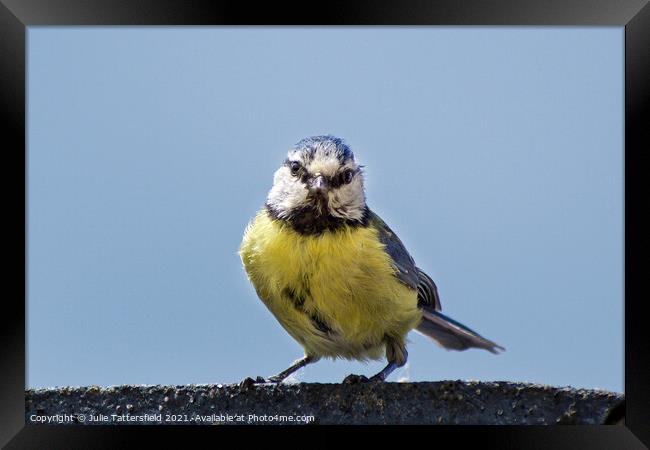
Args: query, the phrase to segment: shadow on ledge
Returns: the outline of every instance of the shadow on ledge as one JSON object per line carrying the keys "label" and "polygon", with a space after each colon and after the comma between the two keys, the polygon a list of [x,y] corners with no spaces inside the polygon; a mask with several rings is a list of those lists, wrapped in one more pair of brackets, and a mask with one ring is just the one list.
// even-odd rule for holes
{"label": "shadow on ledge", "polygon": [[297,384],[149,386],[78,387],[26,390],[26,423],[101,424],[294,424],[437,424],[532,425],[621,423],[624,419],[624,398],[622,394],[598,390],[563,388],[528,383],[441,381],[440,382],[376,383],[350,385],[306,383]]}

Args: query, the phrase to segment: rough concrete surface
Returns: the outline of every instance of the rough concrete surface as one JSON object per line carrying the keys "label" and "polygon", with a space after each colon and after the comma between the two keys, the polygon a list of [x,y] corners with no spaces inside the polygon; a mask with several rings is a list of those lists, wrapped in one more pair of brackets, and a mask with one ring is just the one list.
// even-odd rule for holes
{"label": "rough concrete surface", "polygon": [[613,414],[618,420],[624,413],[624,395],[606,391],[555,387],[528,383],[443,381],[437,382],[336,384],[301,383],[297,384],[254,384],[250,380],[239,385],[218,385],[78,387],[26,390],[26,423],[102,424],[304,424],[308,422],[318,424],[492,424],[496,425],[529,424],[601,424],[610,422]]}

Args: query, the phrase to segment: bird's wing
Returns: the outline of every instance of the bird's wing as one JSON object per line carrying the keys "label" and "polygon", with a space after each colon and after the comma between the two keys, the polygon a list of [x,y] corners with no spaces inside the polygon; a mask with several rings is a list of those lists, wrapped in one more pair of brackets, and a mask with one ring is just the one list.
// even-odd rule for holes
{"label": "bird's wing", "polygon": [[418,291],[418,304],[421,306],[425,305],[437,310],[441,310],[441,305],[436,286],[432,279],[425,273],[416,266],[414,261],[399,238],[381,218],[376,214],[369,210],[368,217],[370,226],[377,230],[380,242],[385,245],[386,252],[390,255],[393,264],[396,269],[396,277],[403,283],[413,289]]}
{"label": "bird's wing", "polygon": [[371,211],[368,212],[369,225],[375,228],[378,232],[380,242],[385,245],[386,251],[390,256],[396,271],[396,276],[400,281],[418,292],[418,305],[422,311],[423,317],[416,330],[433,339],[446,349],[455,350],[465,350],[469,348],[480,348],[495,353],[506,349],[480,335],[466,326],[441,313],[441,304],[436,285],[430,277],[416,266],[414,261],[396,234],[384,223],[382,219]]}
{"label": "bird's wing", "polygon": [[418,305],[422,307],[427,307],[437,311],[441,311],[441,303],[437,288],[433,280],[424,272],[418,268],[417,268],[419,280],[418,289]]}

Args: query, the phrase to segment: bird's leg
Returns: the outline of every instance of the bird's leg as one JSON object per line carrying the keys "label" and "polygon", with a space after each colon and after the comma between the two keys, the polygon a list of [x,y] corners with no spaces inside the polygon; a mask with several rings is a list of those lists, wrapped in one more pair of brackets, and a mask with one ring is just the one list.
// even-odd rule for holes
{"label": "bird's leg", "polygon": [[403,342],[390,338],[386,338],[386,355],[388,362],[387,366],[378,373],[370,378],[370,381],[385,381],[388,376],[397,368],[405,365],[408,358],[408,353]]}
{"label": "bird's leg", "polygon": [[370,378],[369,381],[385,381],[388,376],[398,367],[396,363],[394,362],[389,362],[381,371]]}
{"label": "bird's leg", "polygon": [[239,386],[243,388],[247,388],[256,384],[271,383],[279,383],[289,376],[291,374],[310,363],[315,362],[320,358],[310,356],[306,356],[301,359],[294,362],[290,367],[279,373],[266,379],[258,375],[255,379],[248,377],[239,383]]}
{"label": "bird's leg", "polygon": [[343,382],[347,384],[354,384],[362,382],[375,381],[385,381],[388,376],[397,368],[405,365],[408,357],[408,353],[403,343],[387,337],[386,342],[386,355],[388,363],[380,372],[368,379],[365,376],[351,375],[345,378]]}
{"label": "bird's leg", "polygon": [[316,361],[316,358],[308,355],[300,359],[295,362],[289,367],[283,371],[273,376],[268,379],[269,382],[279,383],[289,376],[291,374],[303,367],[311,363]]}

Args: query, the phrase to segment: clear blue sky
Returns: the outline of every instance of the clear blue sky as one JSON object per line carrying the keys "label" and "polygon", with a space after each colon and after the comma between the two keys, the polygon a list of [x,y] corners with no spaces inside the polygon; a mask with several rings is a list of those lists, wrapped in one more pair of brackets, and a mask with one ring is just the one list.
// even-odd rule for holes
{"label": "clear blue sky", "polygon": [[[293,143],[308,135],[331,133],[344,137],[366,167],[368,203],[399,235],[416,260],[438,283],[444,312],[508,348],[498,357],[483,351],[447,352],[416,333],[410,333],[409,365],[390,378],[418,380],[465,379],[526,381],[623,391],[623,28],[392,27],[350,28],[28,28],[28,386],[217,383],[237,382],[247,376],[274,374],[303,354],[260,301],[247,280],[236,252],[245,226],[263,203],[274,172]],[[338,382],[349,373],[373,374],[385,364],[323,360],[297,374],[302,381]]]}

